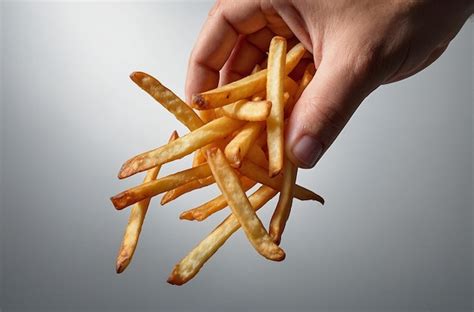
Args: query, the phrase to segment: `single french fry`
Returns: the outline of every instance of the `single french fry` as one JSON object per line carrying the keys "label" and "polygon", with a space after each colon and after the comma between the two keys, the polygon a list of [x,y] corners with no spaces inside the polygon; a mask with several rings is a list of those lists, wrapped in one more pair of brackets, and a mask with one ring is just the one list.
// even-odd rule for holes
{"label": "single french fry", "polygon": [[[227,202],[224,195],[219,195],[213,199],[195,208],[185,211],[180,214],[180,219],[202,221],[211,215],[227,207]],[[256,182],[245,177],[241,175],[240,180],[241,184],[244,191],[245,192],[252,188],[256,183]]]}
{"label": "single french fry", "polygon": [[263,168],[268,169],[268,161],[261,147],[255,144],[253,144],[248,151],[246,156],[245,157],[253,162]]}
{"label": "single french fry", "polygon": [[[267,75],[267,70],[265,69],[254,74],[218,88],[198,94],[193,95],[191,106],[197,109],[202,110],[219,107],[235,102],[238,100],[248,98],[261,91],[265,90]],[[285,73],[291,72],[298,63],[306,50],[301,43],[299,43],[289,51],[286,57]]]}
{"label": "single french fry", "polygon": [[236,168],[240,167],[242,161],[250,148],[259,135],[265,125],[261,122],[250,122],[245,125],[233,139],[229,142],[225,148],[225,154],[231,165]]}
{"label": "single french fry", "polygon": [[210,185],[215,183],[215,179],[211,176],[209,176],[204,178],[191,181],[183,185],[177,187],[165,193],[162,198],[160,204],[164,205],[176,199],[181,196],[194,190],[202,188]]}
{"label": "single french fry", "polygon": [[263,90],[257,93],[252,96],[252,101],[260,101],[265,99],[266,95],[266,94],[265,90]]}
{"label": "single french fry", "polygon": [[[131,210],[125,232],[121,243],[116,261],[116,273],[122,273],[127,267],[132,259],[137,246],[142,227],[150,202],[150,198],[137,202],[131,209]],[[155,180],[160,170],[161,166],[157,166],[148,170],[143,182],[146,183]],[[169,141],[175,140],[178,136],[178,132],[173,131]]]}
{"label": "single french fry", "polygon": [[269,159],[269,176],[272,177],[280,173],[283,166],[284,152],[284,103],[283,94],[285,69],[286,39],[282,37],[276,36],[271,41],[269,50],[268,61],[267,88],[266,87],[267,98],[272,104],[270,115],[267,119],[267,144]]}
{"label": "single french fry", "polygon": [[258,253],[270,260],[276,261],[280,261],[285,258],[285,254],[283,250],[274,243],[268,234],[259,218],[258,218],[241,186],[237,175],[228,163],[223,152],[218,148],[207,150],[207,161],[218,186],[225,198],[234,215],[242,227],[249,241]]}
{"label": "single french fry", "polygon": [[206,160],[204,152],[200,149],[195,152],[192,165],[194,167],[201,164],[206,162]]}
{"label": "single french fry", "polygon": [[275,243],[279,245],[281,240],[281,237],[290,214],[292,205],[294,191],[297,173],[297,168],[286,156],[283,171],[283,182],[277,205],[275,210],[272,216],[269,227],[269,233]]}
{"label": "single french fry", "polygon": [[293,79],[289,77],[285,77],[284,80],[284,92],[288,92],[289,95],[295,95],[297,91],[299,86],[298,85]]}
{"label": "single french fry", "polygon": [[213,120],[216,119],[216,115],[214,110],[213,109],[209,109],[207,110],[200,110],[196,112],[201,119],[204,123],[208,123]]}
{"label": "single french fry", "polygon": [[[270,178],[265,170],[259,166],[248,160],[245,160],[239,170],[239,172],[243,175],[255,181],[260,183],[271,187],[279,191],[283,190],[282,189],[283,183],[283,176],[284,175],[280,174],[272,178]],[[301,200],[314,200],[324,204],[324,199],[319,195],[310,190],[307,189],[296,184],[294,191],[294,197],[295,197]]]}
{"label": "single french fry", "polygon": [[211,175],[210,169],[207,163],[175,173],[162,178],[145,183],[122,192],[112,197],[111,200],[118,211],[128,206],[145,199],[150,198],[164,192],[168,191],[193,180],[207,177]]}
{"label": "single french fry", "polygon": [[242,126],[245,122],[226,117],[222,117],[212,121],[176,140],[158,148],[141,154],[132,158],[125,162],[120,171],[118,176],[120,179],[128,177],[134,174],[148,169],[152,167],[166,163],[183,157],[202,147],[203,147],[217,140],[225,137]]}
{"label": "single french fry", "polygon": [[226,116],[236,119],[248,121],[264,121],[268,116],[270,112],[272,105],[270,101],[256,101],[240,100],[236,102],[222,107],[221,112]]}
{"label": "single french fry", "polygon": [[160,103],[161,103],[163,107],[169,111],[181,122],[192,131],[200,127],[204,124],[198,116],[190,106],[189,106],[171,91],[164,86],[156,79],[150,75],[142,72],[134,72],[129,76],[136,84]]}
{"label": "single french fry", "polygon": [[[176,285],[181,285],[187,282],[195,276],[206,262],[226,241],[230,236],[240,228],[240,224],[237,217],[232,213],[203,240],[186,256],[177,264],[175,266],[167,281],[171,284]],[[276,195],[276,191],[266,186],[262,186],[253,194],[249,197],[249,201],[253,210],[256,211],[262,207]]]}
{"label": "single french fry", "polygon": [[314,63],[310,63],[306,67],[300,82],[298,86],[298,88],[294,96],[294,99],[291,101],[289,103],[285,108],[285,112],[288,116],[291,115],[292,109],[293,111],[294,106],[301,96],[306,87],[308,86],[312,79],[315,73],[315,68]]}

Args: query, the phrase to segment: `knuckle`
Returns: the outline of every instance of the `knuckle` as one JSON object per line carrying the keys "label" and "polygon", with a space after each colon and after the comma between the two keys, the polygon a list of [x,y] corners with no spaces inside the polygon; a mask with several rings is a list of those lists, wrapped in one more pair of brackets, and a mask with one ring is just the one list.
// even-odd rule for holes
{"label": "knuckle", "polygon": [[362,53],[357,54],[352,61],[353,63],[352,67],[354,76],[362,79],[366,79],[374,76],[378,71],[381,66],[382,60],[381,54],[382,48],[378,46],[374,46],[376,47],[371,47],[362,49]]}
{"label": "knuckle", "polygon": [[[349,118],[345,116],[347,115],[339,109],[339,105],[327,98],[319,97],[314,97],[307,102],[305,114],[307,116],[311,116],[311,124],[305,126],[309,128],[319,127],[322,125],[328,131],[332,133],[339,133],[343,129]],[[325,105],[321,105],[322,102]]]}

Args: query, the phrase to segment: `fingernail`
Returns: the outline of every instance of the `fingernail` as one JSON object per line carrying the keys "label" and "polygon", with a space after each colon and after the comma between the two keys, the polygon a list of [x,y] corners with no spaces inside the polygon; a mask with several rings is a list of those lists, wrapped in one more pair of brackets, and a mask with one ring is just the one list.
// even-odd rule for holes
{"label": "fingernail", "polygon": [[304,135],[295,144],[292,149],[293,156],[297,159],[302,167],[306,168],[310,168],[314,166],[322,153],[323,147],[321,143],[313,137],[309,135]]}

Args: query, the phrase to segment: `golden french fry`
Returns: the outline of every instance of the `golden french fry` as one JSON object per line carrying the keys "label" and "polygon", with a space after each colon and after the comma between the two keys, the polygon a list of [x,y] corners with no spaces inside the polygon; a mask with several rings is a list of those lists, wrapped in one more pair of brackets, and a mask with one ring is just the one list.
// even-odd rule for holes
{"label": "golden french fry", "polygon": [[208,177],[191,181],[183,185],[177,187],[167,192],[162,198],[160,204],[164,205],[181,196],[194,190],[202,188],[210,185],[215,183],[215,178],[214,180],[213,176],[208,176]]}
{"label": "golden french fry", "polygon": [[289,103],[285,108],[285,113],[289,116],[293,110],[294,106],[301,96],[305,88],[308,86],[312,79],[315,73],[315,68],[314,63],[310,63],[306,67],[300,82],[299,84],[293,100],[289,102]]}
{"label": "golden french fry", "polygon": [[213,175],[219,188],[223,194],[234,215],[242,227],[249,241],[258,253],[270,260],[276,261],[280,261],[284,259],[285,255],[284,251],[274,243],[268,234],[259,218],[258,218],[241,186],[237,175],[228,163],[223,152],[218,148],[207,150],[207,159]]}
{"label": "golden french fry", "polygon": [[[227,206],[227,201],[223,195],[219,195],[213,199],[195,208],[185,211],[180,214],[180,219],[202,221],[214,213],[223,209]],[[252,188],[256,183],[256,182],[249,179],[243,176],[240,179],[241,184],[244,191],[245,192]]]}
{"label": "golden french fry", "polygon": [[263,168],[268,169],[268,161],[261,147],[255,144],[252,144],[245,157],[253,162]]}
{"label": "golden french fry", "polygon": [[228,135],[242,126],[245,122],[226,117],[222,117],[214,120],[168,144],[134,157],[125,162],[120,171],[118,177],[122,179],[155,166],[169,162],[186,156],[194,151]]}
{"label": "golden french fry", "polygon": [[233,139],[229,142],[225,148],[225,154],[231,165],[236,168],[240,167],[241,163],[248,151],[259,135],[264,126],[263,122],[250,122],[245,125]]}
{"label": "golden french fry", "polygon": [[[167,281],[171,284],[177,285],[181,285],[187,282],[195,276],[206,262],[226,241],[230,236],[240,228],[240,224],[237,218],[234,214],[231,214],[203,240],[185,257],[177,264],[175,266]],[[253,211],[257,211],[276,195],[276,191],[266,186],[262,186],[253,194],[249,198],[250,203]]]}
{"label": "golden french fry", "polygon": [[147,198],[150,198],[164,192],[168,191],[193,180],[207,177],[211,175],[211,172],[208,164],[201,164],[201,165],[175,173],[159,179],[145,183],[122,192],[112,197],[111,200],[116,209],[120,210],[130,205]]}
{"label": "golden french fry", "polygon": [[285,77],[284,80],[284,92],[288,92],[289,95],[295,95],[297,91],[299,86],[298,85],[293,79],[289,77]]}
{"label": "golden french fry", "polygon": [[272,102],[271,112],[267,120],[267,144],[269,159],[269,176],[272,177],[280,173],[283,166],[284,152],[284,103],[283,94],[285,69],[286,39],[282,37],[276,36],[271,41],[269,50],[268,61],[267,88],[266,86],[267,99]]}
{"label": "golden french fry", "polygon": [[270,101],[256,101],[240,100],[236,102],[225,106],[220,109],[223,114],[231,118],[248,121],[264,121],[268,116],[270,112],[272,105]]}
{"label": "golden french fry", "polygon": [[[198,94],[194,95],[191,103],[192,107],[202,110],[224,106],[224,105],[235,102],[238,100],[248,98],[261,91],[265,90],[267,75],[267,70],[262,70],[254,74],[218,88]],[[292,71],[306,51],[301,43],[299,43],[288,52],[286,59],[285,72],[288,73]]]}
{"label": "golden french fry", "polygon": [[212,109],[208,109],[210,110],[200,110],[196,112],[201,119],[204,123],[208,123],[213,120],[216,119],[216,115],[214,110]]}
{"label": "golden french fry", "polygon": [[197,150],[194,155],[192,166],[194,167],[201,164],[206,162],[205,154],[204,154],[202,150]]}
{"label": "golden french fry", "polygon": [[160,103],[161,103],[163,107],[169,111],[181,122],[192,131],[202,126],[203,122],[194,111],[194,110],[185,103],[171,91],[164,86],[156,79],[150,75],[142,72],[134,72],[129,76],[136,84]]}
{"label": "golden french fry", "polygon": [[264,99],[266,95],[266,93],[264,89],[263,91],[261,91],[252,96],[252,101],[260,101]]}
{"label": "golden french fry", "polygon": [[279,245],[281,240],[281,237],[290,214],[292,205],[294,191],[297,173],[297,168],[286,156],[283,171],[283,183],[276,208],[272,216],[269,228],[269,233],[275,243]]}
{"label": "golden french fry", "polygon": [[[132,207],[125,232],[121,243],[116,261],[116,272],[121,273],[125,270],[131,261],[137,246],[142,227],[150,202],[150,197],[137,203]],[[148,170],[143,182],[146,183],[155,180],[160,170],[161,166],[157,166]],[[173,131],[169,141],[175,140],[178,136],[178,132]]]}
{"label": "golden french fry", "polygon": [[[239,172],[243,175],[255,181],[260,183],[271,187],[279,191],[283,190],[282,189],[283,183],[283,176],[284,175],[280,174],[272,178],[270,178],[265,170],[259,166],[248,160],[245,160],[239,170]],[[295,197],[301,200],[314,200],[324,204],[324,199],[319,195],[307,189],[296,184],[294,191],[294,197]]]}

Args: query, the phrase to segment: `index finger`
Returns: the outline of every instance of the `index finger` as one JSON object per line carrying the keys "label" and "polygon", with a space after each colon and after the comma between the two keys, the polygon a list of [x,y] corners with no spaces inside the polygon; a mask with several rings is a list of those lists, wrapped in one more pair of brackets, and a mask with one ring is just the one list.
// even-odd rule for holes
{"label": "index finger", "polygon": [[237,41],[239,34],[245,35],[253,33],[265,27],[267,22],[260,8],[258,2],[248,0],[237,3],[218,1],[210,12],[208,18],[203,27],[191,55],[189,62],[186,83],[186,95],[188,102],[193,94],[209,90],[218,86],[219,78],[219,73],[229,57]]}

